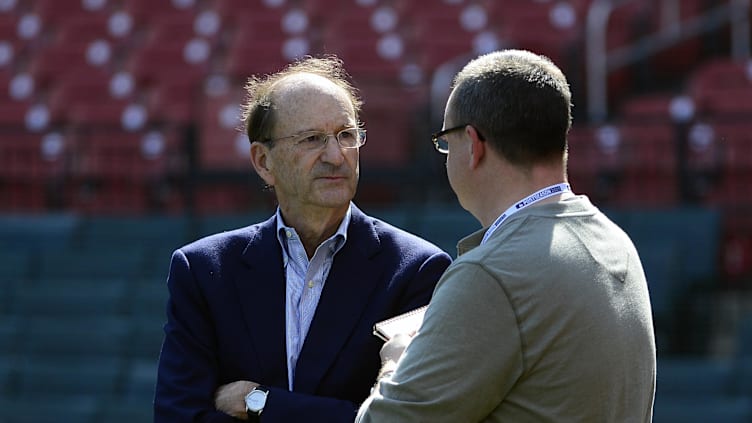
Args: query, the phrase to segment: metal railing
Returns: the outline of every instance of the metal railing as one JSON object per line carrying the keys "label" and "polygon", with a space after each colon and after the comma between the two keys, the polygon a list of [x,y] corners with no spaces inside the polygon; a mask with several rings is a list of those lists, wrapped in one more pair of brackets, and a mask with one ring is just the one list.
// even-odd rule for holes
{"label": "metal railing", "polygon": [[609,73],[637,62],[673,46],[682,41],[716,29],[729,22],[731,26],[731,55],[736,60],[744,60],[750,58],[750,0],[730,0],[728,4],[721,5],[691,19],[685,20],[680,19],[680,0],[660,0],[660,15],[661,28],[657,32],[645,35],[633,43],[609,51],[606,46],[609,19],[614,10],[631,0],[595,0],[590,7],[586,20],[586,41],[587,101],[588,116],[590,123],[600,123],[608,118],[608,95],[607,82]]}

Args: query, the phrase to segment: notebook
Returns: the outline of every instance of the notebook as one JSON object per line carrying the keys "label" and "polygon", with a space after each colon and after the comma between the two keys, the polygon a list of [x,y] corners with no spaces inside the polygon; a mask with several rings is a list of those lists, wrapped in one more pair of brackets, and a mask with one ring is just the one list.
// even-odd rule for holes
{"label": "notebook", "polygon": [[387,341],[397,334],[402,333],[411,334],[417,331],[421,326],[425,312],[428,306],[424,306],[399,315],[398,315],[386,320],[378,322],[374,325],[373,334],[385,341]]}

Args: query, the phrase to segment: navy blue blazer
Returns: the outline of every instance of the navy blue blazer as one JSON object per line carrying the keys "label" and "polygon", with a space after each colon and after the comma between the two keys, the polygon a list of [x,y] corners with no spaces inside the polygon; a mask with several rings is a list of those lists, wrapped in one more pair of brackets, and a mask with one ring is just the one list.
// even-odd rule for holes
{"label": "navy blue blazer", "polygon": [[214,408],[214,394],[220,385],[240,380],[249,380],[271,387],[261,422],[353,422],[359,405],[367,397],[379,370],[381,341],[372,334],[373,323],[428,303],[436,283],[451,260],[447,254],[429,242],[364,214],[353,205],[347,241],[335,257],[298,360],[293,391],[288,391],[285,326],[285,276],[274,216],[264,222],[244,228],[209,236],[173,252],[167,284],[169,292],[164,340],[160,356],[154,408],[155,422],[231,422],[236,420]]}

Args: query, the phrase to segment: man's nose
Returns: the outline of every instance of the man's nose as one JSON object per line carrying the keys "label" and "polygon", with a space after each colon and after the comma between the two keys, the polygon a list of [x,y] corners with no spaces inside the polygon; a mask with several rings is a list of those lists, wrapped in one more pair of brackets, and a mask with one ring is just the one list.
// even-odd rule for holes
{"label": "man's nose", "polygon": [[323,161],[335,164],[340,164],[344,159],[344,154],[343,150],[340,146],[336,137],[334,134],[328,134],[326,140],[322,154],[322,161]]}

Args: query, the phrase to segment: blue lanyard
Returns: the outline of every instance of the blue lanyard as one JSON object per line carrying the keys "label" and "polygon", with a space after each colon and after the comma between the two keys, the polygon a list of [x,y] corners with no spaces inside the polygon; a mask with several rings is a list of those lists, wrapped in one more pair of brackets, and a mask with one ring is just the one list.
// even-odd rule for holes
{"label": "blue lanyard", "polygon": [[481,245],[485,243],[500,225],[508,218],[515,213],[537,202],[556,195],[571,191],[570,185],[567,183],[561,183],[544,188],[525,198],[517,202],[510,207],[501,215],[496,219],[486,232],[481,242]]}

